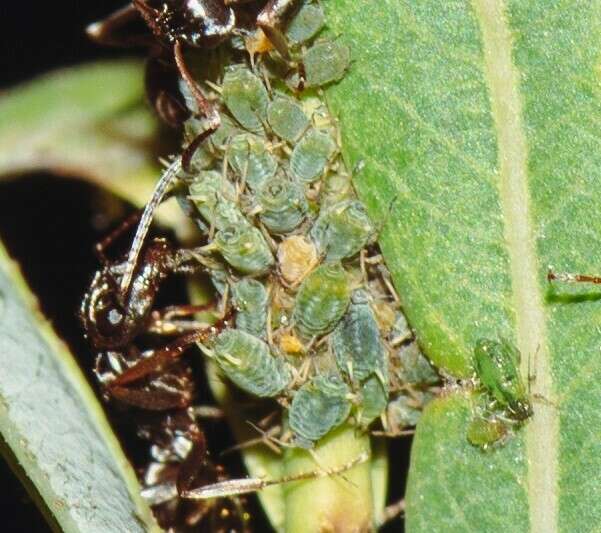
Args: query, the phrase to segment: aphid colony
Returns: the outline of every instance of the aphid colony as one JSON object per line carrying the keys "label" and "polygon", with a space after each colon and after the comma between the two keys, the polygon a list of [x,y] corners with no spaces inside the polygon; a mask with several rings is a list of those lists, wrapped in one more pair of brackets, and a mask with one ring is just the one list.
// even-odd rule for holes
{"label": "aphid colony", "polygon": [[[172,412],[158,429],[145,431],[154,442],[155,463],[147,470],[145,495],[156,505],[166,505],[177,495],[203,498],[212,492],[190,487],[224,480],[221,472],[207,460],[204,438],[195,418],[189,415],[194,397],[189,373],[179,356],[194,343],[217,365],[224,379],[245,395],[270,401],[283,408],[279,442],[309,448],[336,426],[351,422],[360,430],[395,436],[415,425],[423,407],[439,383],[439,377],[417,348],[376,243],[378,230],[355,193],[340,151],[339,130],[323,101],[321,87],[341,80],[350,64],[350,49],[340,41],[320,38],[325,16],[318,3],[304,2],[286,26],[286,47],[272,46],[261,31],[231,34],[212,50],[194,51],[178,58],[182,78],[178,87],[191,117],[186,120],[183,154],[172,159],[145,211],[127,260],[109,262],[102,253],[111,236],[98,248],[106,266],[96,274],[80,312],[89,340],[98,354],[97,373],[107,396],[145,410]],[[187,249],[174,249],[162,238],[143,243],[154,209],[166,195],[173,195],[202,232],[202,245]],[[171,274],[191,275],[201,271],[207,273],[218,296],[216,303],[203,306],[183,305],[156,311],[153,304],[160,285]],[[139,339],[150,334],[157,337],[178,336],[164,347],[142,350]],[[266,484],[248,482],[228,485],[229,494],[260,488]],[[209,309],[217,319],[212,325],[191,317]],[[173,474],[169,462],[181,464]]]}

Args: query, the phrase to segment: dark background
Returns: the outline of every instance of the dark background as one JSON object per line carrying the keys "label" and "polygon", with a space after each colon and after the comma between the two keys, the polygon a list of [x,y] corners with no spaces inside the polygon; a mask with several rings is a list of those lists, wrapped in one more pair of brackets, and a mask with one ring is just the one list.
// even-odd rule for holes
{"label": "dark background", "polygon": [[[43,309],[59,333],[80,357],[80,363],[84,368],[91,364],[90,353],[83,340],[76,315],[82,295],[97,264],[91,248],[109,230],[103,212],[106,206],[91,187],[82,183],[40,174],[0,184],[0,236],[13,256],[20,262],[27,280],[39,298]],[[102,48],[87,40],[84,29],[87,24],[101,18],[125,3],[120,0],[86,1],[79,0],[27,1],[4,0],[0,5],[0,91],[58,67],[76,64],[96,59],[140,55],[145,52]],[[0,532],[45,532],[50,530],[42,516],[4,460],[0,457]],[[409,441],[393,442],[391,473],[396,479],[406,477]],[[396,481],[394,498],[399,498],[404,491],[404,483]],[[402,527],[397,521],[387,531],[400,531]],[[117,206],[125,214],[130,208],[126,206]],[[259,517],[257,531],[263,531]]]}

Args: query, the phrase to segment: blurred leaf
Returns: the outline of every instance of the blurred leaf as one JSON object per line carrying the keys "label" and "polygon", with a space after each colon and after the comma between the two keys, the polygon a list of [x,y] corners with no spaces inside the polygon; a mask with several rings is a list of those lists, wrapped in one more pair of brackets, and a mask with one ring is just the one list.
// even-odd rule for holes
{"label": "blurred leaf", "polygon": [[461,379],[472,375],[472,350],[478,338],[506,337],[515,341],[523,356],[523,374],[533,368],[534,417],[507,445],[489,454],[469,447],[465,439],[465,423],[471,409],[469,396],[443,398],[430,408],[419,428],[414,446],[407,499],[408,531],[597,531],[601,517],[601,440],[596,429],[601,427],[601,367],[600,292],[594,288],[557,286],[550,292],[545,278],[549,264],[560,270],[594,273],[600,271],[601,223],[597,201],[601,194],[601,154],[598,131],[601,120],[601,1],[568,2],[476,0],[472,2],[331,0],[325,4],[331,29],[352,46],[353,64],[347,77],[327,93],[341,119],[344,153],[351,167],[362,161],[354,176],[360,195],[385,226],[379,241],[408,316],[426,353],[446,372]]}
{"label": "blurred leaf", "polygon": [[[143,63],[137,60],[100,62],[56,71],[0,94],[0,181],[36,171],[48,171],[60,175],[85,179],[138,206],[148,201],[161,171],[158,162],[160,148],[158,123],[150,109],[145,105]],[[170,203],[158,211],[158,220],[185,236],[189,223],[175,204]]]}
{"label": "blurred leaf", "polygon": [[50,522],[56,520],[64,532],[96,532],[121,531],[134,532],[159,531],[148,508],[139,495],[140,490],[134,473],[109,426],[102,409],[68,349],[55,335],[49,323],[41,316],[37,304],[16,267],[0,243],[0,369],[0,433],[13,453],[6,455],[9,461],[16,459],[31,484],[29,488],[38,502],[43,499],[46,507],[41,506]]}

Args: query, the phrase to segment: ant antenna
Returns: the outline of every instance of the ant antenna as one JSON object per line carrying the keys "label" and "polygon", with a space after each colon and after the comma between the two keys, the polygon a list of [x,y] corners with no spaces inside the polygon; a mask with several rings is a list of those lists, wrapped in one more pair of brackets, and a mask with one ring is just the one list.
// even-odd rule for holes
{"label": "ant antenna", "polygon": [[136,265],[146,236],[156,209],[163,200],[168,189],[182,168],[182,160],[181,156],[175,159],[165,171],[162,175],[157,184],[150,200],[145,207],[136,231],[127,259],[120,287],[122,293],[125,294],[128,292]]}

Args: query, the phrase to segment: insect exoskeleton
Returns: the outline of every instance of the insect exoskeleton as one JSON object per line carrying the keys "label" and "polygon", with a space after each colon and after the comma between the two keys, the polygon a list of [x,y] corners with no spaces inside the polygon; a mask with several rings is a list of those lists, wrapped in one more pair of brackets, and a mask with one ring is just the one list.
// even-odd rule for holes
{"label": "insect exoskeleton", "polygon": [[290,232],[299,226],[305,218],[308,207],[303,187],[297,182],[286,177],[279,173],[266,181],[260,189],[257,200],[261,210],[259,217],[261,221],[272,233],[281,234]]}
{"label": "insect exoskeleton", "polygon": [[290,169],[294,177],[304,183],[312,183],[321,177],[325,171],[328,164],[337,152],[337,146],[335,141],[328,133],[314,129],[310,129],[295,146],[290,157]]}
{"label": "insect exoskeleton", "polygon": [[241,330],[261,338],[265,337],[267,330],[267,307],[269,298],[268,293],[264,285],[260,282],[250,278],[245,278],[235,283],[232,287],[233,303],[237,311],[235,321],[236,327]]}
{"label": "insect exoskeleton", "polygon": [[276,159],[267,148],[265,139],[252,134],[239,134],[232,138],[227,147],[226,154],[229,163],[241,181],[244,180],[251,190],[256,191],[269,179],[275,175],[278,167],[278,163]]}
{"label": "insect exoskeleton", "polygon": [[344,314],[349,304],[350,298],[350,288],[347,274],[339,262],[324,264],[316,268],[302,283],[298,292],[293,313],[293,319],[296,331],[301,339],[310,339],[328,333],[333,329]]}
{"label": "insect exoskeleton", "polygon": [[269,101],[268,93],[261,79],[251,72],[246,65],[235,65],[227,68],[223,81],[222,90],[222,97],[225,104],[236,120],[247,130],[256,134],[264,134],[264,129],[263,125],[267,118],[267,108]]}
{"label": "insect exoskeleton", "polygon": [[336,374],[316,375],[312,380],[303,385],[295,394],[289,410],[289,424],[296,437],[296,443],[301,446],[310,446],[333,429],[341,424],[348,418],[351,409],[350,390],[344,381]]}
{"label": "insect exoskeleton", "polygon": [[520,354],[516,347],[506,340],[496,341],[481,338],[476,344],[474,351],[474,361],[476,374],[484,390],[509,417],[518,421],[523,421],[532,416],[532,406],[523,382],[519,373]]}
{"label": "insect exoskeleton", "polygon": [[301,235],[293,235],[285,239],[279,244],[277,253],[278,265],[279,270],[282,277],[287,283],[293,286],[301,282],[315,267],[318,263],[318,257],[316,248],[312,241]]}
{"label": "insect exoskeleton", "polygon": [[327,260],[341,260],[354,256],[364,247],[372,242],[376,236],[376,231],[369,218],[362,203],[357,200],[348,200],[332,206],[321,212],[310,232],[310,236],[315,243],[320,254],[324,254]]}
{"label": "insect exoskeleton", "polygon": [[269,104],[267,111],[267,119],[270,126],[274,133],[279,137],[293,144],[297,142],[309,126],[309,120],[305,114],[301,105],[291,98],[283,94],[278,94]]}
{"label": "insect exoskeleton", "polygon": [[210,249],[213,245],[221,254],[228,264],[243,274],[254,275],[261,275],[266,273],[274,264],[274,259],[271,253],[269,246],[261,232],[257,228],[250,226],[247,222],[247,226],[235,225],[228,226],[216,233],[213,244],[206,248]]}
{"label": "insect exoskeleton", "polygon": [[242,330],[229,329],[221,333],[215,340],[210,350],[204,349],[205,353],[214,358],[220,368],[229,379],[244,391],[259,397],[275,397],[286,389],[292,378],[291,368],[283,358],[272,355],[266,342]]}
{"label": "insect exoskeleton", "polygon": [[353,382],[359,382],[364,380],[372,374],[378,373],[382,381],[387,375],[388,350],[382,340],[378,326],[370,305],[368,292],[363,289],[357,289],[352,293],[351,302],[347,311],[330,336],[331,346],[340,372],[345,375]]}

